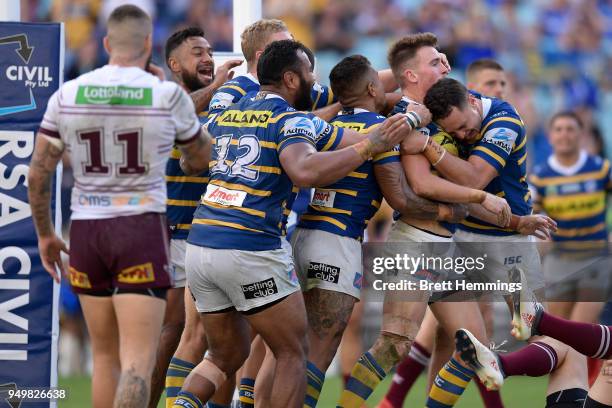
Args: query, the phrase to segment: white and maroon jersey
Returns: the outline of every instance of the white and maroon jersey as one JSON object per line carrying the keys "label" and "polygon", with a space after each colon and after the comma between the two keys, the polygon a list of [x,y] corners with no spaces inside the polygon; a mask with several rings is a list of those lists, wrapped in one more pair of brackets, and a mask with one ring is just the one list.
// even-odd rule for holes
{"label": "white and maroon jersey", "polygon": [[66,83],[51,97],[39,131],[64,146],[69,154],[73,169],[75,181],[71,199],[72,219],[100,219],[139,214],[147,212],[165,212],[166,200],[165,166],[174,143],[188,143],[200,135],[200,125],[191,99],[176,83],[163,81],[139,68],[107,65]]}

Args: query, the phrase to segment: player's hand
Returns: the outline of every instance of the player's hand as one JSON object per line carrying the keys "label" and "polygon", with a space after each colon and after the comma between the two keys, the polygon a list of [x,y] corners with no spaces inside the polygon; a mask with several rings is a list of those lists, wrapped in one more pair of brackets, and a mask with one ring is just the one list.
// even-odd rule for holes
{"label": "player's hand", "polygon": [[373,155],[390,150],[404,139],[410,132],[412,128],[408,123],[404,115],[398,113],[386,119],[379,127],[368,133],[367,139],[369,139],[371,146],[370,150]]}
{"label": "player's hand", "polygon": [[451,67],[449,63],[448,59],[445,53],[441,53],[441,52],[439,53],[441,60],[441,62],[449,72],[451,71]]}
{"label": "player's hand", "polygon": [[445,221],[451,223],[458,223],[464,220],[469,214],[469,208],[467,205],[454,203],[456,204],[439,204],[438,217],[437,221]]}
{"label": "player's hand", "polygon": [[226,82],[234,77],[234,71],[230,71],[239,66],[243,63],[243,60],[237,59],[233,59],[227,61],[223,64],[217,68],[215,75],[214,81],[215,85],[220,86]]}
{"label": "player's hand", "polygon": [[59,283],[60,277],[57,272],[57,267],[63,276],[65,273],[61,257],[61,252],[68,254],[69,251],[64,241],[54,234],[47,237],[39,237],[38,244],[39,251],[42,264],[45,269],[55,281]]}
{"label": "player's hand", "polygon": [[481,203],[484,208],[493,213],[496,214],[498,221],[498,225],[506,226],[509,225],[512,213],[509,205],[505,199],[489,193],[486,193],[485,200]]}
{"label": "player's hand", "polygon": [[166,80],[165,79],[165,74],[162,68],[152,62],[148,64],[147,71],[162,81]]}
{"label": "player's hand", "polygon": [[540,239],[545,240],[551,239],[551,232],[557,231],[557,223],[546,215],[536,215],[520,216],[516,230],[523,235],[533,235]]}
{"label": "player's hand", "polygon": [[431,121],[432,117],[431,113],[425,105],[417,103],[411,102],[406,109],[407,112],[411,111],[416,113],[420,118],[419,127],[424,127],[428,125]]}

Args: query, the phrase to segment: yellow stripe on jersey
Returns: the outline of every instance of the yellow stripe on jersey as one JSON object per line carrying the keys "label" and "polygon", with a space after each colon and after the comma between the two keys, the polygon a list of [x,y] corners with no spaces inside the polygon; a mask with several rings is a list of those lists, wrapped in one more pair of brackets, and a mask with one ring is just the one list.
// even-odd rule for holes
{"label": "yellow stripe on jersey", "polygon": [[605,229],[607,225],[603,222],[590,227],[576,228],[567,229],[565,228],[559,228],[554,234],[561,237],[567,237],[569,238],[583,236],[595,233]]}
{"label": "yellow stripe on jersey", "polygon": [[212,219],[202,219],[198,218],[193,220],[193,224],[198,224],[216,226],[222,226],[242,230],[254,232],[263,233],[263,231],[246,227],[240,224],[236,223]]}
{"label": "yellow stripe on jersey", "polygon": [[333,132],[328,141],[325,145],[321,151],[328,151],[333,145],[337,137],[338,129],[339,128],[335,127],[334,128]]}
{"label": "yellow stripe on jersey", "polygon": [[367,173],[355,172],[351,172],[346,176],[362,179],[366,179],[368,176],[368,174]]}
{"label": "yellow stripe on jersey", "polygon": [[197,207],[199,201],[185,200],[168,199],[167,201],[167,205],[181,206],[196,207]]}
{"label": "yellow stripe on jersey", "polygon": [[530,179],[533,184],[539,187],[542,187],[557,184],[563,184],[576,183],[584,181],[601,179],[608,175],[609,165],[606,161],[606,164],[598,171],[583,173],[572,176],[566,176],[550,177],[540,178],[534,175],[532,175]]}
{"label": "yellow stripe on jersey", "polygon": [[284,215],[288,216],[291,212],[291,210],[286,208],[284,208],[283,211],[283,215]]}
{"label": "yellow stripe on jersey", "polygon": [[466,226],[478,229],[489,230],[499,230],[509,232],[514,232],[514,230],[508,228],[504,228],[491,226],[483,225],[463,220],[461,223]]}
{"label": "yellow stripe on jersey", "polygon": [[176,147],[172,149],[170,156],[170,158],[175,159],[180,159],[181,155],[181,151]]}
{"label": "yellow stripe on jersey", "polygon": [[231,85],[226,85],[224,86],[223,86],[218,89],[219,91],[223,89],[232,89],[238,91],[242,96],[246,95],[246,91],[240,87],[239,86]]}
{"label": "yellow stripe on jersey", "polygon": [[517,162],[517,163],[519,166],[523,164],[523,163],[527,158],[527,152],[525,152],[525,153]]}
{"label": "yellow stripe on jersey", "polygon": [[527,202],[531,197],[531,191],[528,190],[526,194],[524,196],[524,201]]}
{"label": "yellow stripe on jersey", "polygon": [[220,180],[214,180],[210,182],[211,185],[215,185],[223,187],[226,187],[230,189],[234,189],[247,192],[247,193],[259,196],[266,197],[271,196],[272,192],[268,190],[261,190],[252,188],[239,184],[231,183]]}
{"label": "yellow stripe on jersey", "polygon": [[331,87],[328,87],[328,96],[327,105],[330,105],[333,101],[333,95],[334,97]]}
{"label": "yellow stripe on jersey", "polygon": [[165,180],[168,182],[181,182],[202,183],[208,183],[209,179],[209,177],[190,176],[165,176]]}
{"label": "yellow stripe on jersey", "polygon": [[505,160],[501,157],[486,147],[482,146],[478,146],[473,149],[473,151],[481,151],[483,152],[501,164],[502,167],[505,166]]}
{"label": "yellow stripe on jersey", "polygon": [[224,206],[219,204],[206,201],[202,198],[201,204],[211,207],[219,209],[230,210],[236,210],[244,212],[248,214],[260,217],[265,219],[265,212],[258,210],[245,207],[229,206]]}
{"label": "yellow stripe on jersey", "polygon": [[273,166],[266,166],[248,165],[247,168],[265,173],[278,174],[280,175],[282,171],[281,172],[281,168]]}
{"label": "yellow stripe on jersey", "polygon": [[288,141],[296,139],[301,139],[308,143],[309,144],[314,147],[315,146],[315,142],[311,139],[307,137],[303,136],[292,136],[282,140],[280,144],[278,145],[277,150],[280,150],[281,147],[285,145]]}
{"label": "yellow stripe on jersey", "polygon": [[338,227],[343,230],[346,230],[346,225],[335,219],[327,216],[313,215],[306,214],[301,216],[302,221],[303,220],[312,221],[322,221],[330,223]]}
{"label": "yellow stripe on jersey", "polygon": [[525,135],[522,142],[511,151],[514,152],[515,152],[521,149],[526,144],[527,138]]}
{"label": "yellow stripe on jersey", "polygon": [[505,193],[506,192],[502,191],[495,194],[495,195],[499,197],[505,197]]}
{"label": "yellow stripe on jersey", "polygon": [[214,120],[221,126],[236,127],[260,127],[267,128],[269,124],[277,123],[280,119],[288,115],[300,113],[296,111],[285,112],[273,117],[273,112],[269,111],[247,110],[243,111],[230,109],[225,111]]}
{"label": "yellow stripe on jersey", "polygon": [[384,159],[388,157],[399,156],[401,152],[397,151],[389,151],[387,152],[386,152],[376,155],[373,159],[374,162]]}
{"label": "yellow stripe on jersey", "polygon": [[177,223],[176,228],[186,230],[190,230],[191,228],[191,224],[178,224]]}
{"label": "yellow stripe on jersey", "polygon": [[595,216],[604,211],[606,206],[606,192],[602,191],[593,193],[583,193],[550,197],[543,198],[543,206],[545,211],[551,218],[561,220],[573,220]]}
{"label": "yellow stripe on jersey", "polygon": [[501,117],[494,119],[487,123],[487,124],[480,132],[481,136],[485,134],[488,128],[494,123],[501,121],[507,121],[513,123],[514,123],[520,126],[524,126],[523,122],[514,118],[508,117]]}
{"label": "yellow stripe on jersey", "polygon": [[357,191],[345,189],[328,189],[320,188],[317,190],[328,191],[335,191],[335,192],[356,197],[358,193]]}
{"label": "yellow stripe on jersey", "polygon": [[339,214],[352,215],[352,211],[330,207],[326,207],[315,205],[311,205],[309,206],[315,210],[322,212],[334,213]]}
{"label": "yellow stripe on jersey", "polygon": [[371,205],[378,209],[379,207],[380,209],[381,204],[382,203],[375,200],[372,200],[371,203]]}

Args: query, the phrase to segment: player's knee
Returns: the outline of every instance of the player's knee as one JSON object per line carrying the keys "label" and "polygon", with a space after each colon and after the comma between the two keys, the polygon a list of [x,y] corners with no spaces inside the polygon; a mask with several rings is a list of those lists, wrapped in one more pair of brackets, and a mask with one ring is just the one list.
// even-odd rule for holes
{"label": "player's knee", "polygon": [[211,345],[208,351],[206,358],[213,362],[222,370],[226,373],[232,374],[240,368],[249,355],[250,349],[250,345],[248,341],[239,341],[234,344]]}
{"label": "player's knee", "polygon": [[414,341],[414,336],[406,335],[400,335],[382,331],[379,339],[379,343],[381,348],[397,356],[398,362],[408,357],[409,352],[412,345]]}

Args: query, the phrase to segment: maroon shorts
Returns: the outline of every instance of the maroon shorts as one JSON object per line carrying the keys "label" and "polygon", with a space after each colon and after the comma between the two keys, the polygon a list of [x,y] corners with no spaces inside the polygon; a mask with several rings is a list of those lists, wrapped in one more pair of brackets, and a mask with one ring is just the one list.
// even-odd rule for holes
{"label": "maroon shorts", "polygon": [[165,215],[158,213],[147,213],[138,215],[95,220],[73,220],[70,229],[70,242],[69,273],[70,283],[75,293],[98,295],[112,294],[117,289],[133,290],[170,288],[172,283],[169,266],[169,243]]}

